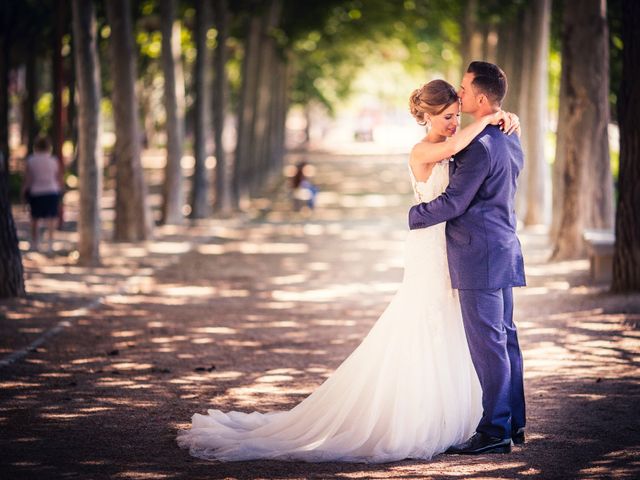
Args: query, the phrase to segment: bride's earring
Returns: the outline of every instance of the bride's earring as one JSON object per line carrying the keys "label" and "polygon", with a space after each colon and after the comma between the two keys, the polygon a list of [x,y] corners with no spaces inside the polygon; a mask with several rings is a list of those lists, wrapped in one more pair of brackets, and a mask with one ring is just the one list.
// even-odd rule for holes
{"label": "bride's earring", "polygon": [[431,128],[431,119],[432,118],[428,117],[427,116],[425,126],[427,129],[427,130]]}

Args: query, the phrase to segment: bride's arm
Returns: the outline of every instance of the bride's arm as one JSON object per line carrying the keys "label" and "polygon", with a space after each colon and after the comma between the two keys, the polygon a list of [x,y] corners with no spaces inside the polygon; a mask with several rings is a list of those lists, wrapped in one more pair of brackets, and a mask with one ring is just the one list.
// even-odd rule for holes
{"label": "bride's arm", "polygon": [[500,111],[482,117],[461,130],[447,141],[436,143],[430,143],[422,142],[415,145],[411,151],[410,158],[412,165],[420,165],[424,164],[435,163],[448,158],[459,152],[469,145],[474,138],[482,132],[487,125],[498,125],[500,122],[504,122],[504,128],[505,133],[510,134],[516,127],[519,128],[519,121],[516,126],[513,119],[508,112]]}

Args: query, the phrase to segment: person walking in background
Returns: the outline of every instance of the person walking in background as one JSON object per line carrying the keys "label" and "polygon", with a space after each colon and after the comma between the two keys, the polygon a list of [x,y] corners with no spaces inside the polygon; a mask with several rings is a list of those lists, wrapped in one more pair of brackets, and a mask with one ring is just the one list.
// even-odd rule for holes
{"label": "person walking in background", "polygon": [[25,177],[22,189],[22,197],[27,199],[30,207],[31,219],[31,238],[30,249],[37,251],[39,246],[39,221],[44,218],[48,232],[48,252],[53,251],[53,237],[59,213],[59,206],[63,182],[62,174],[57,158],[51,154],[51,146],[47,137],[39,136],[36,140],[34,153],[27,158]]}

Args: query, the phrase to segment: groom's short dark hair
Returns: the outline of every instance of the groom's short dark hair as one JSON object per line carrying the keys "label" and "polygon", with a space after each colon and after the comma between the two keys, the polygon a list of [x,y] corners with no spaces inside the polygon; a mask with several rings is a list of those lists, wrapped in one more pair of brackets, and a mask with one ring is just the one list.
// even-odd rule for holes
{"label": "groom's short dark hair", "polygon": [[474,79],[471,84],[481,93],[485,94],[491,103],[502,105],[501,104],[507,92],[508,86],[507,77],[503,70],[496,65],[488,62],[478,61],[472,61],[468,67],[467,72],[474,74]]}

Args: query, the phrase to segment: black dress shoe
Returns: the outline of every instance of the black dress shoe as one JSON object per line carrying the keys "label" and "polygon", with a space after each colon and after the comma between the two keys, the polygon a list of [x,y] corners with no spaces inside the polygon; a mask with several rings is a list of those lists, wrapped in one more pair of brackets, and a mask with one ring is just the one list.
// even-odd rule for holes
{"label": "black dress shoe", "polygon": [[479,432],[477,432],[467,441],[461,444],[450,447],[445,453],[454,454],[463,454],[470,455],[490,453],[509,453],[511,450],[511,439],[502,439],[497,437],[493,437]]}
{"label": "black dress shoe", "polygon": [[512,438],[513,444],[517,445],[526,443],[525,442],[525,430],[523,426],[522,428],[512,431]]}

